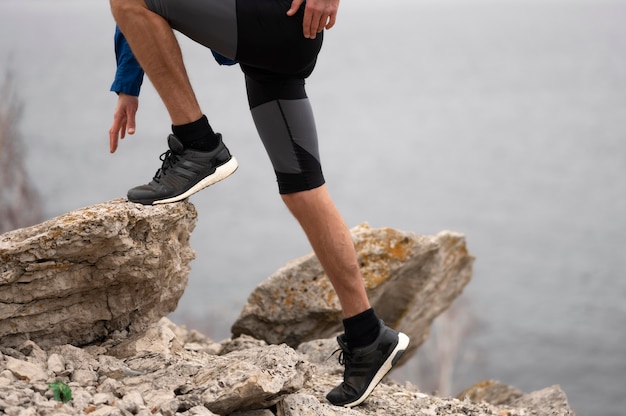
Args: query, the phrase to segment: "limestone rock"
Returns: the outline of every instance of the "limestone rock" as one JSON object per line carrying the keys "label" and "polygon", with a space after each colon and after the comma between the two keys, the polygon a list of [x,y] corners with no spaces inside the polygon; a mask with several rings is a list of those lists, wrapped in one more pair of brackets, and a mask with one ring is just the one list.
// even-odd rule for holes
{"label": "limestone rock", "polygon": [[569,406],[567,398],[562,389],[558,386],[552,386],[523,396],[514,401],[511,405],[520,408],[526,408],[534,410],[534,414],[538,416],[576,416]]}
{"label": "limestone rock", "polygon": [[109,351],[114,356],[121,358],[135,356],[141,353],[146,352],[157,354],[169,354],[172,348],[182,348],[172,330],[166,326],[162,325],[157,325],[149,328],[144,332],[130,337],[119,344]]}
{"label": "limestone rock", "polygon": [[523,392],[516,388],[506,385],[494,380],[486,380],[477,383],[465,390],[456,397],[462,401],[466,398],[474,402],[479,402],[483,401],[492,404],[497,405],[508,404],[523,396]]}
{"label": "limestone rock", "polygon": [[274,414],[271,410],[267,409],[260,409],[256,410],[249,410],[239,411],[235,412],[228,416],[274,416]]}
{"label": "limestone rock", "polygon": [[57,354],[51,354],[47,360],[47,364],[48,370],[55,374],[62,374],[65,370],[65,359],[61,355]]}
{"label": "limestone rock", "polygon": [[[372,229],[365,223],[351,230],[369,298],[378,315],[389,325],[406,333],[412,340],[404,359],[408,358],[427,337],[432,321],[452,303],[471,278],[473,258],[468,252],[463,235],[452,232],[442,232],[433,236],[423,236],[388,228]],[[293,347],[305,341],[331,337],[340,331],[341,309],[337,298],[317,259],[312,253],[287,264],[259,285],[252,293],[232,329],[233,336],[245,334],[272,344],[286,343]]]}
{"label": "limestone rock", "polygon": [[516,388],[493,380],[485,380],[477,383],[464,391],[457,396],[460,400],[466,399],[475,402],[485,402],[494,405],[505,405],[513,407],[532,410],[532,415],[541,416],[573,416],[574,414],[568,403],[567,398],[559,386],[553,386],[534,392],[527,394]]}
{"label": "limestone rock", "polygon": [[202,398],[205,406],[210,410],[219,414],[227,414],[236,410],[269,407],[277,402],[282,395],[292,393],[301,389],[311,376],[312,369],[310,364],[304,362],[301,356],[287,346],[283,344],[232,352],[224,356],[211,360],[194,378],[194,382],[202,392]]}
{"label": "limestone rock", "polygon": [[[148,335],[143,339],[132,335],[134,345],[146,345],[149,339],[156,343],[156,347],[138,350],[126,349],[127,354],[135,351],[136,355],[120,359],[107,354],[126,339],[108,340],[101,344],[102,348],[78,348],[70,345],[56,346],[46,352],[49,358],[58,355],[66,361],[66,367],[73,372],[77,369],[93,371],[99,377],[96,384],[90,379],[69,380],[71,375],[51,376],[43,381],[37,380],[45,375],[45,362],[26,355],[16,349],[4,348],[0,360],[0,414],[14,415],[130,415],[209,416],[213,415],[254,416],[276,415],[285,416],[377,416],[381,414],[399,416],[447,416],[470,415],[497,416],[574,416],[564,393],[556,386],[521,396],[504,405],[499,405],[426,395],[408,383],[403,386],[386,379],[382,381],[369,398],[360,406],[350,409],[333,406],[325,400],[325,394],[341,380],[341,373],[320,364],[324,350],[330,347],[331,339],[300,344],[301,354],[286,345],[269,345],[247,341],[229,343],[226,354],[218,355],[205,353],[216,349],[207,337],[202,340],[182,327],[176,328],[164,318],[149,329],[152,334],[175,333],[175,338],[164,344],[161,338]],[[53,381],[65,381],[72,390],[72,400],[64,405],[55,401],[47,384]],[[179,348],[190,338],[207,346],[199,349],[189,350]],[[32,378],[26,375],[25,367],[32,374],[40,375]],[[8,368],[16,370],[17,378]],[[111,370],[124,368],[129,371]]]}
{"label": "limestone rock", "polygon": [[[351,410],[333,406],[324,399],[328,391],[342,381],[342,366],[329,357],[336,346],[334,338],[341,317],[338,302],[316,259],[311,255],[288,264],[255,290],[235,326],[238,337],[217,343],[196,331],[177,326],[163,317],[173,310],[185,287],[193,253],[187,241],[197,219],[194,207],[187,202],[149,208],[117,200],[69,213],[40,225],[0,235],[0,414],[20,416],[48,415],[195,416],[227,415],[248,416],[277,415],[370,416],[379,415],[410,416],[455,416],[460,415],[507,416],[573,416],[565,395],[558,385],[528,394],[506,388],[507,397],[477,390],[462,400],[425,395],[409,383],[401,386],[385,378],[363,404]],[[369,296],[382,319],[413,337],[413,350],[426,338],[431,321],[453,301],[470,279],[473,258],[468,254],[463,236],[447,231],[428,238],[389,229],[373,230],[363,224],[352,231]],[[55,401],[50,382],[64,382],[71,390],[73,399],[64,404]],[[498,393],[503,389],[490,384]]]}
{"label": "limestone rock", "polygon": [[144,206],[119,199],[74,211],[31,227],[11,231],[0,236],[0,346],[15,346],[30,338],[43,347],[64,344],[82,345],[102,338],[118,330],[138,332],[174,310],[186,286],[190,261],[195,257],[188,240],[195,225],[197,214],[192,204],[188,202],[155,206]]}
{"label": "limestone rock", "polygon": [[22,361],[11,357],[7,357],[6,367],[13,375],[19,379],[25,380],[36,381],[45,381],[48,377],[47,372],[41,368],[41,366],[26,361]]}
{"label": "limestone rock", "polygon": [[351,409],[347,409],[333,406],[328,403],[322,403],[315,397],[311,395],[300,393],[285,396],[277,406],[277,416],[357,416],[359,415],[358,411]]}

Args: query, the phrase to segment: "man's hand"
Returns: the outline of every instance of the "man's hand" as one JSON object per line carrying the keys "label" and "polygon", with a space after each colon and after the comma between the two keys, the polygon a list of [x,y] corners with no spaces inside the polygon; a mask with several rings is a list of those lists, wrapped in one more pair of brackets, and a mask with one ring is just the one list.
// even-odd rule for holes
{"label": "man's hand", "polygon": [[138,107],[138,97],[126,94],[120,93],[118,99],[117,105],[115,110],[113,123],[109,131],[110,153],[114,153],[118,146],[118,139],[124,139],[127,132],[130,136],[135,133],[135,117]]}
{"label": "man's hand", "polygon": [[[305,38],[315,39],[316,35],[325,29],[329,29],[334,26],[339,5],[339,0],[307,0],[306,3],[303,22],[303,33]],[[304,1],[305,0],[293,0],[290,8],[287,12],[288,16],[294,16]]]}

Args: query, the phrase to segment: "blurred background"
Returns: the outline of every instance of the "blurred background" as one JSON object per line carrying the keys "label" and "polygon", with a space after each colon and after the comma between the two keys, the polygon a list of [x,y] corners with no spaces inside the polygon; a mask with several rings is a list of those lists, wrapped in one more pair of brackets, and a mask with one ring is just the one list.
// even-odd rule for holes
{"label": "blurred background", "polygon": [[[430,235],[446,229],[462,232],[476,260],[473,279],[451,310],[436,321],[432,336],[409,365],[397,371],[393,378],[414,383],[424,391],[453,396],[481,379],[495,379],[528,392],[559,383],[579,416],[623,416],[626,377],[626,273],[626,2],[617,0],[385,0],[343,0],[336,27],[327,32],[316,71],[308,81],[308,92],[315,110],[325,174],[330,190],[350,227],[366,221],[373,227],[389,227]],[[157,156],[165,150],[170,121],[148,79],[143,83],[136,135],[125,139],[115,155],[108,154],[108,134],[117,96],[108,91],[114,75],[113,20],[105,0],[0,0],[0,68],[3,79],[1,173],[4,230],[50,218],[85,206],[124,196],[130,187],[148,182],[160,164]],[[233,177],[191,198],[200,215],[191,243],[196,252],[188,289],[171,319],[220,340],[230,336],[230,328],[253,288],[287,261],[310,252],[307,241],[278,196],[274,175],[249,115],[242,75],[238,67],[218,67],[208,51],[180,36],[187,67],[203,109],[241,164]],[[10,223],[7,206],[17,203],[24,216],[22,223]],[[16,177],[33,188],[12,188]]]}

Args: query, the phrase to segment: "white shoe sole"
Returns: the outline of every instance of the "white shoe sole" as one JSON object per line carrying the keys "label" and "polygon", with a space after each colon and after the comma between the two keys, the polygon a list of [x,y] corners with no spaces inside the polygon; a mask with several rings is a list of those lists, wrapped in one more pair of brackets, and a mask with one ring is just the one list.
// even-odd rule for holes
{"label": "white shoe sole", "polygon": [[344,405],[344,407],[350,408],[361,404],[371,393],[378,384],[391,369],[396,361],[405,351],[409,343],[409,337],[403,333],[399,332],[399,340],[394,350],[380,368],[373,378],[363,395],[353,402]]}
{"label": "white shoe sole", "polygon": [[183,200],[205,188],[218,182],[226,178],[235,172],[238,167],[238,162],[233,155],[230,160],[224,164],[216,168],[214,173],[204,178],[187,191],[180,195],[162,200],[154,201],[153,204],[163,204],[175,202]]}

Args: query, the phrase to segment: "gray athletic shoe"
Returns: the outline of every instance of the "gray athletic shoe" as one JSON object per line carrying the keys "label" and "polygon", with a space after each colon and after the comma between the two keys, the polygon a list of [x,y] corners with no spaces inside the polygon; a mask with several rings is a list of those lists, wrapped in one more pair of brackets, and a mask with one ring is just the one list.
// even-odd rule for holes
{"label": "gray athletic shoe", "polygon": [[208,152],[185,148],[178,138],[171,133],[168,138],[168,144],[170,149],[161,155],[162,165],[155,175],[150,183],[130,189],[127,195],[129,201],[140,203],[145,205],[169,203],[183,200],[206,187],[224,179],[234,173],[238,166],[236,159],[232,156],[222,141],[219,134],[219,146],[214,150]]}
{"label": "gray athletic shoe", "polygon": [[326,397],[329,402],[337,406],[352,407],[360,404],[367,398],[382,379],[392,368],[405,351],[409,343],[409,337],[388,327],[381,320],[381,329],[375,342],[368,346],[361,348],[350,349],[346,342],[345,335],[340,335],[337,339],[341,352],[338,361],[345,366],[343,382],[328,393]]}

